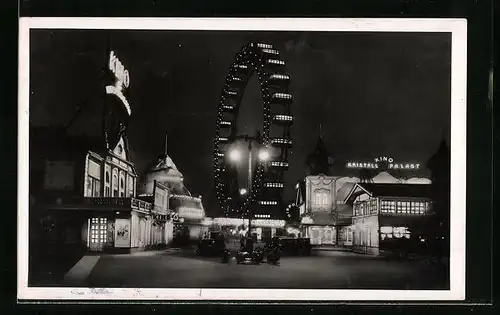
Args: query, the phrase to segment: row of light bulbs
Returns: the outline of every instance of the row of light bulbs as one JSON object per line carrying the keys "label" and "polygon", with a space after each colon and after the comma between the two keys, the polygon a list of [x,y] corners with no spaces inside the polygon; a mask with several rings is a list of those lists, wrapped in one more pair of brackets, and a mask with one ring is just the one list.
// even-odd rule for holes
{"label": "row of light bulbs", "polygon": [[270,77],[270,79],[287,80],[291,79],[290,78],[289,75],[279,74],[272,74]]}
{"label": "row of light bulbs", "polygon": [[276,205],[279,203],[276,201],[266,201],[263,200],[259,201],[259,204],[262,205]]}
{"label": "row of light bulbs", "polygon": [[257,43],[257,47],[262,48],[272,48],[272,45],[268,44],[261,43]]}
{"label": "row of light bulbs", "polygon": [[292,140],[291,139],[281,138],[273,138],[271,141],[272,144],[292,144]]}
{"label": "row of light bulbs", "polygon": [[293,96],[291,94],[287,93],[274,93],[272,97],[274,98],[285,99],[292,99]]}
{"label": "row of light bulbs", "polygon": [[264,184],[265,187],[274,188],[282,188],[284,187],[283,183],[275,182],[269,182]]}
{"label": "row of light bulbs", "polygon": [[276,55],[280,55],[279,54],[278,50],[274,49],[268,49],[266,48],[261,50],[265,53],[267,53]]}
{"label": "row of light bulbs", "polygon": [[278,167],[287,167],[289,166],[288,162],[278,161],[271,161],[270,164],[271,166]]}
{"label": "row of light bulbs", "polygon": [[280,115],[275,115],[274,118],[275,120],[286,121],[291,121],[293,120],[293,116],[289,115],[288,115],[278,114]]}
{"label": "row of light bulbs", "polygon": [[269,59],[268,58],[267,63],[271,64],[280,65],[285,65],[285,62],[281,60],[275,59]]}

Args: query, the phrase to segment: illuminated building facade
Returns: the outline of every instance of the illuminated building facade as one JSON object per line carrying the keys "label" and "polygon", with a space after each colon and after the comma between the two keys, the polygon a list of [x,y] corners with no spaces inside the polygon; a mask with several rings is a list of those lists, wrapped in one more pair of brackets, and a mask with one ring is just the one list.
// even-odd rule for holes
{"label": "illuminated building facade", "polygon": [[73,252],[76,258],[86,251],[128,252],[167,243],[166,231],[168,203],[165,197],[166,188],[155,184],[153,197],[146,201],[137,197],[137,175],[134,164],[130,157],[126,130],[132,110],[127,100],[130,75],[114,51],[110,51],[103,88],[102,138],[93,139],[81,136],[71,136],[69,128],[78,116],[74,117],[67,126],[54,128],[50,127],[30,127],[30,193],[32,199],[30,235],[34,236],[30,243],[30,254],[38,249],[51,254],[54,260]]}
{"label": "illuminated building facade", "polygon": [[344,199],[344,203],[351,205],[353,210],[352,217],[352,249],[366,253],[379,254],[380,250],[396,250],[403,247],[408,249],[419,242],[425,242],[425,228],[433,217],[434,212],[432,206],[432,194],[431,185],[411,184],[390,184],[356,183]]}
{"label": "illuminated building facade", "polygon": [[299,214],[301,226],[301,236],[310,238],[311,244],[316,245],[337,245],[339,236],[338,238],[339,227],[344,224],[346,213],[349,217],[350,209],[345,205],[337,203],[337,181],[338,177],[329,176],[330,171],[330,167],[333,163],[333,157],[330,156],[323,141],[320,126],[319,137],[315,148],[312,153],[308,155],[306,162],[307,170],[307,175],[304,180],[299,182],[296,186],[296,199],[295,203],[299,210]]}
{"label": "illuminated building facade", "polygon": [[301,226],[301,236],[310,238],[312,245],[346,245],[343,234],[343,227],[351,224],[350,217],[351,219],[352,209],[349,205],[338,202],[337,191],[337,183],[338,177],[328,176],[321,174],[316,176],[307,176],[304,181],[299,182],[296,187],[297,189],[296,203],[299,209],[299,214]]}
{"label": "illuminated building facade", "polygon": [[183,174],[179,170],[171,158],[167,153],[167,147],[165,144],[165,153],[148,165],[140,186],[140,194],[147,195],[152,193],[152,188],[156,182],[161,183],[169,192],[169,208],[174,222],[173,229],[173,242],[188,242],[199,240],[207,230],[203,223],[205,216],[205,211],[203,206],[201,197],[192,196],[188,189],[185,187]]}
{"label": "illuminated building facade", "polygon": [[33,128],[32,146],[30,151],[31,169],[33,180],[31,192],[36,201],[34,207],[39,225],[49,225],[53,228],[39,234],[42,238],[47,237],[47,246],[63,251],[129,252],[135,250],[140,250],[152,245],[166,244],[167,240],[166,230],[168,206],[164,199],[156,197],[166,193],[166,189],[155,185],[155,199],[142,200],[136,196],[137,177],[133,162],[129,159],[127,138],[123,134],[113,150],[104,149],[100,144],[81,137],[67,137],[59,130],[50,131]]}

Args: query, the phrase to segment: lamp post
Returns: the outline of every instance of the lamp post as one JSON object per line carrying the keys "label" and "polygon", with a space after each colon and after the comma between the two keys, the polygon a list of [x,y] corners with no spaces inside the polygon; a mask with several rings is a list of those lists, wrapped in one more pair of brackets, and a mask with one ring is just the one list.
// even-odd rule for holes
{"label": "lamp post", "polygon": [[[247,189],[243,188],[239,190],[240,196],[251,196],[252,192],[252,177],[253,173],[252,164],[253,157],[252,148],[252,141],[256,141],[261,147],[261,140],[259,136],[255,137],[250,137],[246,135],[241,136],[237,136],[232,139],[237,140],[243,140],[248,142],[248,152],[249,150],[248,158]],[[230,151],[229,157],[232,162],[238,163],[241,159],[241,151],[235,148]],[[267,161],[270,157],[269,153],[266,148],[261,148],[258,155],[258,159],[262,161]],[[251,237],[251,228],[252,214],[251,210],[252,204],[249,203],[247,206],[248,218],[248,237]]]}

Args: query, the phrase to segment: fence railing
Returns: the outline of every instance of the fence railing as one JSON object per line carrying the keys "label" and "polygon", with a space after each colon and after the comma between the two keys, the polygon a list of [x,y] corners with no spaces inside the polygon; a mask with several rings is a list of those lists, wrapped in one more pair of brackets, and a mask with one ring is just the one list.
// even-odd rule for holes
{"label": "fence railing", "polygon": [[122,209],[133,209],[145,211],[151,211],[153,208],[151,203],[141,200],[135,198],[111,197],[93,197],[91,198],[84,198],[84,204],[90,205],[103,206],[110,206]]}

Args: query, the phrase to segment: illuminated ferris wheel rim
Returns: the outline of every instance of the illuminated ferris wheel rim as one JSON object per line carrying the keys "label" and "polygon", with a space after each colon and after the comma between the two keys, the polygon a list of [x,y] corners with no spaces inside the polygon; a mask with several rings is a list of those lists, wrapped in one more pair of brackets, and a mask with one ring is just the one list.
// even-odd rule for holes
{"label": "illuminated ferris wheel rim", "polygon": [[[216,133],[214,141],[214,173],[217,195],[220,204],[225,208],[230,201],[226,188],[226,181],[221,174],[225,173],[226,159],[226,151],[220,146],[230,144],[236,137],[236,123],[242,98],[248,82],[252,75],[257,75],[260,84],[263,108],[263,129],[261,141],[262,146],[266,148],[275,147],[280,153],[280,159],[272,159],[268,162],[268,166],[274,169],[279,181],[262,183],[262,177],[265,172],[264,163],[257,158],[257,166],[252,179],[252,193],[248,195],[242,207],[254,202],[262,188],[284,190],[282,180],[284,171],[288,169],[288,150],[292,144],[289,129],[293,122],[293,117],[290,113],[290,106],[294,98],[288,91],[290,76],[286,73],[284,61],[280,59],[279,51],[269,44],[257,43],[250,43],[242,48],[229,70],[222,91],[218,111],[216,126]],[[270,138],[271,126],[282,127],[284,132],[283,137]],[[277,205],[278,201],[270,200],[259,200],[260,205]],[[229,129],[229,136],[221,138],[220,131],[224,128]],[[278,112],[271,112],[276,108],[282,109]],[[224,118],[226,114],[232,117],[230,119]]]}

